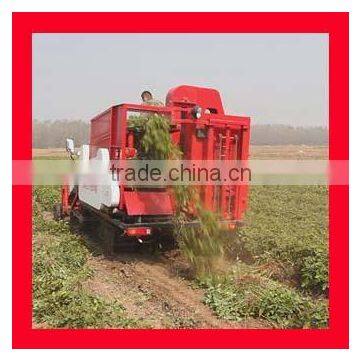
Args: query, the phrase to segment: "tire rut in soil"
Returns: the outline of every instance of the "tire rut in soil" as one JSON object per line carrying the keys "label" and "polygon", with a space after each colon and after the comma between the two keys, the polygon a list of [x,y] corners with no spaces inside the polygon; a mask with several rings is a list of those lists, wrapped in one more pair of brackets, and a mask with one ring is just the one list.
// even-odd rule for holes
{"label": "tire rut in soil", "polygon": [[111,259],[102,256],[90,258],[90,264],[94,271],[94,278],[89,287],[100,295],[106,293],[111,298],[116,298],[121,301],[130,315],[140,318],[150,327],[159,328],[243,328],[244,324],[225,321],[218,318],[206,305],[202,303],[203,293],[201,289],[193,288],[191,282],[175,275],[171,270],[171,261],[163,256],[136,254],[119,254]]}
{"label": "tire rut in soil", "polygon": [[91,267],[94,271],[94,278],[88,282],[88,287],[99,295],[107,297],[111,300],[116,299],[122,303],[130,316],[141,320],[145,326],[153,328],[258,328],[269,327],[257,320],[248,320],[240,322],[232,322],[220,319],[209,307],[202,302],[204,294],[202,290],[194,287],[192,281],[178,275],[178,269],[174,272],[174,258],[171,251],[154,254],[134,252],[118,252],[110,257],[103,256],[98,238],[90,233],[81,231],[92,254],[89,260]]}

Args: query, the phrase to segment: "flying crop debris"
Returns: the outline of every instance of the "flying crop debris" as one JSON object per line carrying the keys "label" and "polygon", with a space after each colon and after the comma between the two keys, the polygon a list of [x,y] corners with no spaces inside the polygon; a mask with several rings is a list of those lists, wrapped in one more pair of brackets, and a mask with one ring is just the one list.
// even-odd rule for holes
{"label": "flying crop debris", "polygon": [[[174,234],[181,250],[186,257],[194,267],[195,273],[199,276],[204,276],[214,274],[218,269],[219,265],[223,263],[222,258],[224,254],[224,249],[218,217],[216,214],[205,209],[200,201],[198,192],[195,186],[187,185],[174,185],[173,190],[176,201],[176,214],[173,219],[175,226]],[[167,117],[156,115],[132,117],[130,126],[135,127],[141,134],[141,152],[143,157],[147,159],[158,160],[176,160],[181,159],[182,153],[180,149],[172,140],[170,134],[170,123]],[[188,226],[186,225],[190,219],[198,223],[194,226]]]}

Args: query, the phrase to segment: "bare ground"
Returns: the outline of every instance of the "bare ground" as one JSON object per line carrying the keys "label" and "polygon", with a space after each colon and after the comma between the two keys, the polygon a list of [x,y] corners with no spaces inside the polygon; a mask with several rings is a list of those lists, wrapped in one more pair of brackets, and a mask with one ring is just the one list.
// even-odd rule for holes
{"label": "bare ground", "polygon": [[239,322],[230,322],[219,319],[207,305],[203,304],[203,291],[195,287],[193,282],[179,276],[179,272],[184,271],[182,261],[177,259],[179,255],[174,251],[160,255],[126,254],[119,254],[110,259],[99,256],[89,258],[89,264],[94,271],[94,276],[84,285],[90,292],[108,299],[117,300],[124,306],[128,315],[140,321],[144,327],[157,328],[263,328],[268,326],[265,322],[254,320]]}
{"label": "bare ground", "polygon": [[251,145],[250,148],[250,159],[260,159],[262,160],[273,159],[292,160],[290,159],[303,160],[328,159],[328,146],[319,146],[297,145]]}

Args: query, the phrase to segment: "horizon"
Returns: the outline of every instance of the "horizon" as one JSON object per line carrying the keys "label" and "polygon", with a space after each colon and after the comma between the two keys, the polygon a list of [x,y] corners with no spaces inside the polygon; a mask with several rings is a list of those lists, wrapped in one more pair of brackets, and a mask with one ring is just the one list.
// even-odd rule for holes
{"label": "horizon", "polygon": [[[310,129],[315,128],[319,128],[328,130],[329,129],[328,125],[295,125],[279,123],[264,123],[260,124],[252,124],[252,126],[271,126],[286,127],[290,127],[295,129],[299,128]],[[56,122],[75,122],[79,121],[81,122],[90,124],[91,119],[87,120],[79,119],[37,119],[35,118],[31,120],[34,122],[44,123],[49,122],[53,123]]]}

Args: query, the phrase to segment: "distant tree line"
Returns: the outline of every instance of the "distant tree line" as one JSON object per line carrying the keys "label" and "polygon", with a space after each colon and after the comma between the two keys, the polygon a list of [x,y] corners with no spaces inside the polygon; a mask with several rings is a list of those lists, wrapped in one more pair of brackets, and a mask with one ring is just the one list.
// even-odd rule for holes
{"label": "distant tree line", "polygon": [[[251,128],[251,143],[255,145],[326,145],[328,144],[328,129],[323,127],[294,127],[286,125],[253,125]],[[76,146],[88,143],[89,139],[89,123],[79,120],[66,121],[68,120],[44,121],[33,120],[33,148],[63,148],[65,145],[65,139],[69,137],[74,138]]]}
{"label": "distant tree line", "polygon": [[88,143],[89,139],[89,123],[79,120],[75,120],[69,121],[65,120],[47,121],[41,121],[35,120],[33,123],[33,148],[64,148],[65,144],[66,138],[73,138],[75,142],[75,146],[77,146]]}
{"label": "distant tree line", "polygon": [[323,127],[296,127],[285,125],[255,125],[251,127],[251,143],[255,145],[290,145],[288,144],[297,145],[328,145],[328,129]]}

